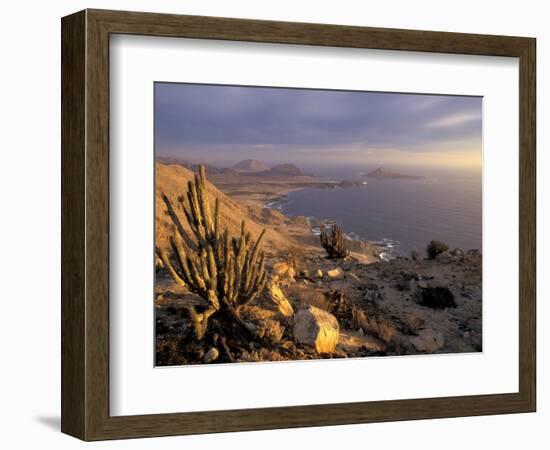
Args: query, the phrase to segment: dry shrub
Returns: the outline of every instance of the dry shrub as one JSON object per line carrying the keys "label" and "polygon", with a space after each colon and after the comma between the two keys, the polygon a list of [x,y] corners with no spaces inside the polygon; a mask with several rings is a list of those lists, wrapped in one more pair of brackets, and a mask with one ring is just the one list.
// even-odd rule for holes
{"label": "dry shrub", "polygon": [[269,319],[258,322],[257,327],[257,333],[258,337],[262,338],[274,343],[277,343],[281,341],[284,334],[284,327],[277,321],[272,319]]}
{"label": "dry shrub", "polygon": [[421,290],[421,298],[419,304],[433,309],[443,309],[457,306],[455,302],[453,293],[446,287],[429,287]]}
{"label": "dry shrub", "polygon": [[293,246],[288,249],[286,256],[286,261],[298,274],[304,268],[305,252],[303,248],[297,246]]}
{"label": "dry shrub", "polygon": [[366,333],[374,336],[387,343],[393,340],[397,332],[396,327],[389,321],[379,316],[369,315],[363,310],[355,309],[353,317],[353,322],[354,328],[361,329]]}
{"label": "dry shrub", "polygon": [[427,245],[426,249],[426,253],[428,258],[430,259],[434,259],[440,254],[447,251],[449,248],[447,244],[441,241],[433,240]]}

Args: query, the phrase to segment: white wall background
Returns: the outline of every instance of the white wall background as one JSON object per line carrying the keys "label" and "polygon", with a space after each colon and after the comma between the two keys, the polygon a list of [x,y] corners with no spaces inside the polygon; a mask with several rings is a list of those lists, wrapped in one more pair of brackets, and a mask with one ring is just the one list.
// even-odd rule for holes
{"label": "white wall background", "polygon": [[37,2],[21,0],[4,4],[0,18],[2,66],[0,70],[0,174],[2,215],[0,221],[1,279],[0,289],[2,306],[0,333],[2,364],[0,375],[1,446],[5,448],[80,448],[86,445],[59,432],[60,376],[60,17],[86,7],[297,21],[481,33],[534,36],[538,38],[538,218],[539,242],[538,325],[539,412],[533,414],[332,427],[96,443],[93,448],[187,448],[291,448],[304,447],[331,448],[343,445],[372,448],[442,449],[489,448],[548,448],[550,441],[547,427],[550,422],[549,356],[548,306],[544,300],[550,296],[550,284],[545,276],[550,270],[550,243],[547,231],[550,227],[549,199],[550,185],[550,156],[543,150],[550,146],[550,133],[545,126],[550,119],[550,32],[546,2],[532,0],[514,1],[395,1],[377,2],[286,0],[267,2],[239,0],[138,1],[120,0],[84,0]]}

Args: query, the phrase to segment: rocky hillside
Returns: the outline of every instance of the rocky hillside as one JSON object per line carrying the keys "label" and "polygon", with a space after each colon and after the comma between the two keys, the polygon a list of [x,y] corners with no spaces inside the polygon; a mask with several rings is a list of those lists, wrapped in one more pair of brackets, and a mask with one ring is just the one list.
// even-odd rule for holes
{"label": "rocky hillside", "polygon": [[[313,255],[294,254],[287,258],[274,258],[269,261],[270,282],[262,297],[243,312],[243,316],[264,339],[264,345],[259,347],[252,345],[231,356],[238,362],[377,356],[472,352],[482,351],[482,324],[481,255],[476,251],[465,253],[457,249],[434,260],[414,260],[405,258],[365,265],[354,258],[336,261]],[[157,364],[162,365],[214,362],[228,362],[221,352],[214,361],[205,359],[209,349],[192,342],[184,310],[186,303],[201,305],[202,299],[187,293],[160,272],[157,287]],[[186,347],[180,346],[185,341]]]}
{"label": "rocky hillside", "polygon": [[[298,244],[298,240],[307,241],[310,236],[310,229],[307,221],[289,220],[276,211],[258,207],[243,206],[227,196],[212,184],[208,182],[208,188],[212,202],[216,198],[220,198],[222,222],[229,230],[230,235],[235,236],[239,234],[241,221],[245,218],[249,230],[255,238],[259,235],[262,229],[266,227],[265,247],[267,251],[276,252]],[[180,165],[167,165],[156,162],[156,182],[155,203],[156,225],[156,243],[164,248],[168,246],[169,238],[173,231],[173,225],[167,214],[165,205],[161,198],[161,192],[165,193],[175,204],[177,197],[187,192],[187,183],[192,180],[194,175],[192,171]],[[188,226],[181,210],[182,223],[187,230]]]}

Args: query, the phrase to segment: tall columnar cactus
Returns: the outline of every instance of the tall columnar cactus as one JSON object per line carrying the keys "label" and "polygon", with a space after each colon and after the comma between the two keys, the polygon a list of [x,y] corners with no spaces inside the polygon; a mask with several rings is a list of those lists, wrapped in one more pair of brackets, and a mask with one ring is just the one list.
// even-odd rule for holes
{"label": "tall columnar cactus", "polygon": [[253,241],[244,221],[241,224],[240,237],[229,238],[227,227],[222,228],[219,199],[216,198],[213,214],[206,184],[205,166],[200,165],[198,174],[188,183],[187,200],[181,195],[177,200],[179,206],[183,211],[192,234],[185,230],[172,202],[165,193],[160,194],[177,232],[170,237],[171,254],[157,246],[157,253],[175,281],[206,300],[208,304],[207,309],[200,313],[192,306],[187,307],[194,326],[195,335],[199,340],[204,337],[208,327],[209,318],[219,314],[220,320],[229,320],[238,325],[246,332],[247,327],[240,317],[241,308],[250,303],[260,295],[265,287],[267,279],[264,254],[261,250],[261,242],[266,230],[264,229],[257,240]]}
{"label": "tall columnar cactus", "polygon": [[337,224],[333,224],[328,231],[325,226],[321,231],[320,238],[321,244],[326,251],[329,258],[334,259],[341,258],[345,258],[349,255],[349,251],[346,245],[342,230]]}

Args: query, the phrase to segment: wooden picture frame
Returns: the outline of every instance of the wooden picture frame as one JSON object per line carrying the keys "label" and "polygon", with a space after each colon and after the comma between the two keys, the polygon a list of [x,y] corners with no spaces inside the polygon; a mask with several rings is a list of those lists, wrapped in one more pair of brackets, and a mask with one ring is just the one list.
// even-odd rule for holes
{"label": "wooden picture frame", "polygon": [[[86,440],[114,439],[391,421],[526,412],[536,410],[536,249],[536,170],[535,79],[536,41],[532,38],[344,26],[99,10],[86,10],[62,18],[62,432]],[[109,35],[118,34],[210,39],[442,53],[519,57],[520,176],[519,231],[520,252],[519,263],[519,393],[398,400],[253,409],[132,416],[109,416]]]}

